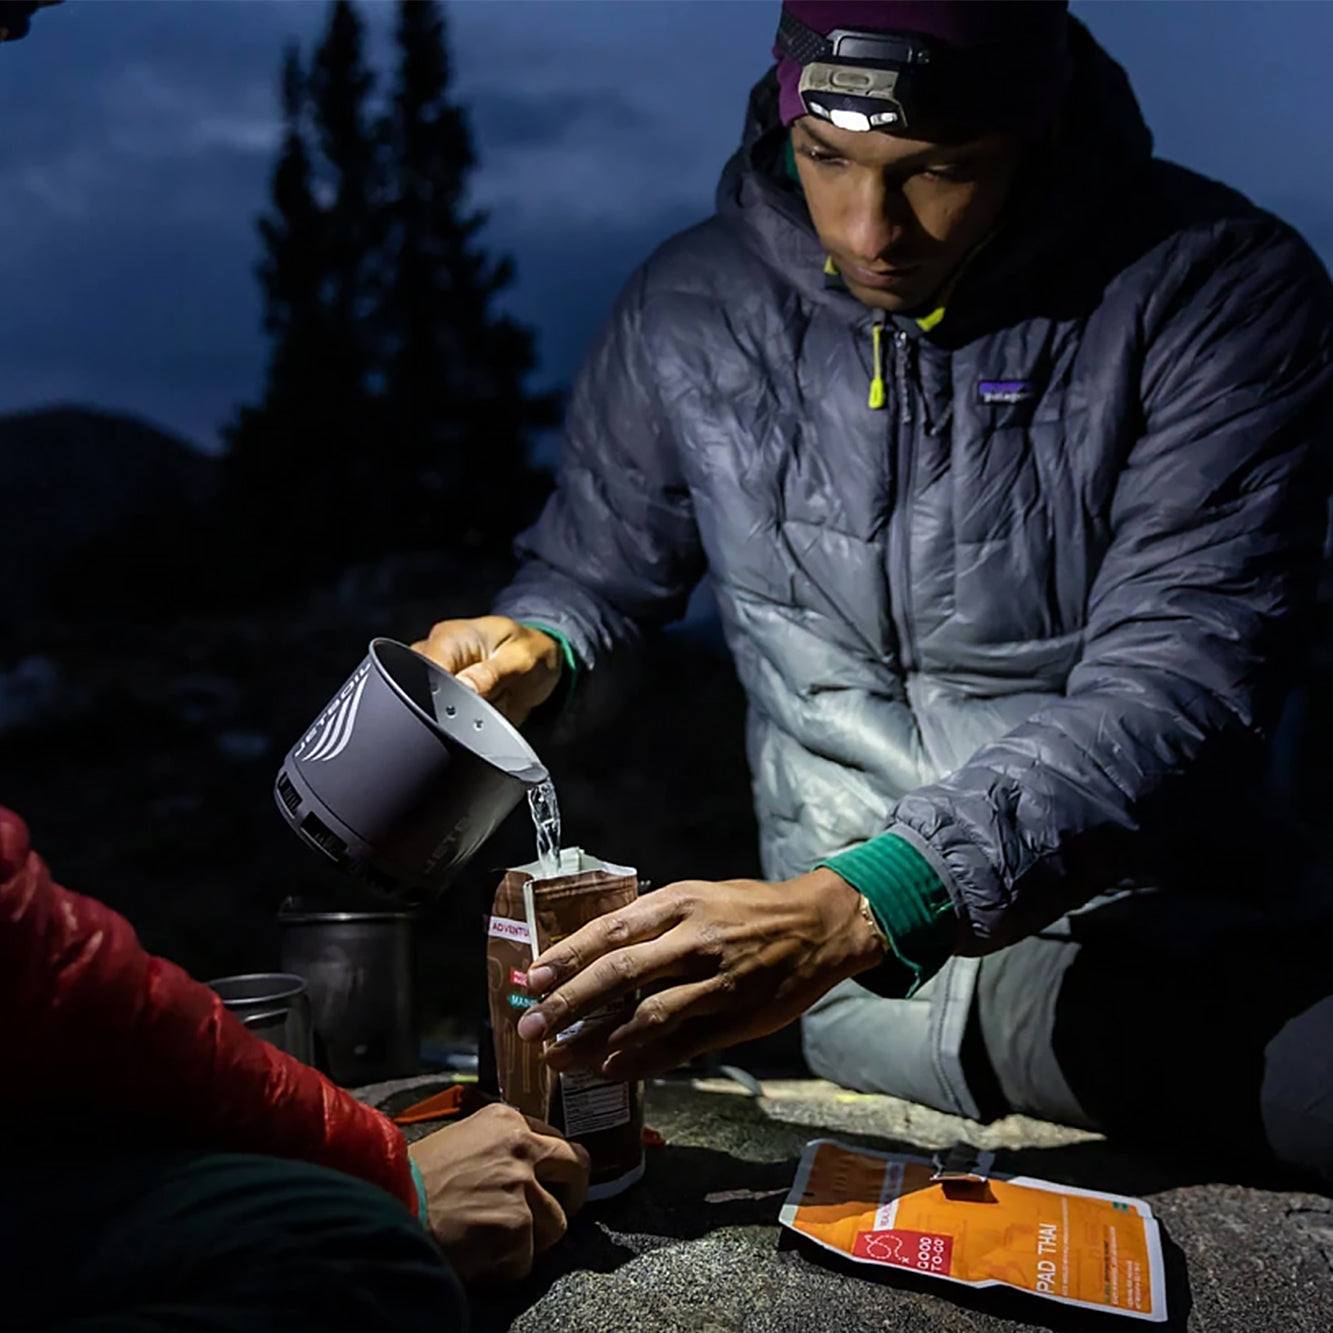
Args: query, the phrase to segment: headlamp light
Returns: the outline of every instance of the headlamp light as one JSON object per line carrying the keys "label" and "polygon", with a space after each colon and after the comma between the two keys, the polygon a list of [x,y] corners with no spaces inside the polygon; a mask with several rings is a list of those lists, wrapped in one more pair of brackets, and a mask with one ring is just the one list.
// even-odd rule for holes
{"label": "headlamp light", "polygon": [[804,112],[844,129],[918,133],[923,129],[1022,126],[1048,119],[1062,94],[1069,73],[1065,30],[1025,32],[1020,25],[1005,43],[962,48],[917,33],[839,28],[824,36],[783,7],[775,45],[778,52],[801,68],[797,90]]}
{"label": "headlamp light", "polygon": [[806,112],[847,130],[907,130],[919,116],[921,74],[940,58],[930,41],[914,35],[837,28],[826,36],[812,30],[784,8],[780,20],[776,46],[802,67],[798,89]]}

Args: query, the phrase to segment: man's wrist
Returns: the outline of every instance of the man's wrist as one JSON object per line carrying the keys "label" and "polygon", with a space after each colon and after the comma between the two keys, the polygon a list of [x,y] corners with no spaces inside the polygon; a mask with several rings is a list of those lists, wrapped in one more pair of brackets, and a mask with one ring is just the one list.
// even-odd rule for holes
{"label": "man's wrist", "polygon": [[555,686],[543,710],[549,707],[554,715],[560,713],[571,700],[581,669],[581,664],[570,640],[563,632],[546,623],[533,620],[519,620],[519,624],[528,629],[534,630],[545,635],[555,643],[557,651],[555,669],[557,673]]}
{"label": "man's wrist", "polygon": [[880,945],[880,959],[892,951],[891,941],[875,916],[869,899],[858,892],[860,914],[867,924],[874,939]]}
{"label": "man's wrist", "polygon": [[890,948],[886,960],[902,975],[889,988],[910,995],[942,966],[952,952],[956,933],[955,917],[948,891],[930,863],[906,840],[890,833],[820,862],[819,867],[838,874],[864,897]]}
{"label": "man's wrist", "polygon": [[844,977],[852,976],[880,965],[889,954],[890,946],[886,937],[876,924],[862,895],[845,878],[826,866],[820,866],[802,878],[825,924],[825,928],[836,949],[836,968]]}

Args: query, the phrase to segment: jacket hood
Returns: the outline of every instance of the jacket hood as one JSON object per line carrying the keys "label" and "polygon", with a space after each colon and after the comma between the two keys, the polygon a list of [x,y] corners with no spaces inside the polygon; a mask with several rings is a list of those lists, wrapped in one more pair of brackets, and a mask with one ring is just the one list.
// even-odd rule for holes
{"label": "jacket hood", "polygon": [[[1117,198],[1127,198],[1132,180],[1152,159],[1152,138],[1126,74],[1078,20],[1070,18],[1070,39],[1075,71],[1053,142],[1036,149],[1017,181],[1014,194],[982,254],[959,276],[940,341],[954,340],[1000,318],[1003,323],[1032,311],[1014,308],[1021,292],[1024,307],[1040,295],[1059,288],[1069,299],[1069,258],[1084,249],[1099,250],[1089,236],[1105,233],[1109,210]],[[865,320],[867,308],[841,286],[829,287],[823,271],[824,253],[801,193],[786,177],[783,162],[786,133],[779,116],[776,71],[771,69],[751,90],[741,145],[723,170],[716,197],[718,214],[741,231],[747,245],[810,301],[838,309],[854,322]]]}

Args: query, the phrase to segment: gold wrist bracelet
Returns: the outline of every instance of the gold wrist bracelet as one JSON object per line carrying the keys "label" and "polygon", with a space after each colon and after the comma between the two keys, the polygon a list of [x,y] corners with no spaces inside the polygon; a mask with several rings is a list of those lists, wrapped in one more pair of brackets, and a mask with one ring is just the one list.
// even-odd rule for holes
{"label": "gold wrist bracelet", "polygon": [[859,908],[860,913],[869,924],[876,938],[884,948],[886,954],[892,951],[889,937],[877,920],[867,897],[860,895]]}

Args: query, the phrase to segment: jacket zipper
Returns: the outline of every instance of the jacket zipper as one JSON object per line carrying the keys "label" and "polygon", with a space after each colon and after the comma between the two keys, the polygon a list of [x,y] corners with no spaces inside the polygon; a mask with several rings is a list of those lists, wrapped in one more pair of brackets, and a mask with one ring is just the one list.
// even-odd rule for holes
{"label": "jacket zipper", "polygon": [[906,332],[899,330],[894,333],[894,365],[898,404],[897,422],[895,430],[895,471],[894,500],[890,531],[890,595],[894,605],[894,617],[898,632],[901,663],[904,672],[914,672],[917,665],[911,597],[912,586],[910,564],[910,523],[914,478],[912,436],[913,413],[908,361],[912,348],[912,341]]}

